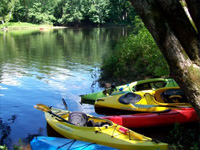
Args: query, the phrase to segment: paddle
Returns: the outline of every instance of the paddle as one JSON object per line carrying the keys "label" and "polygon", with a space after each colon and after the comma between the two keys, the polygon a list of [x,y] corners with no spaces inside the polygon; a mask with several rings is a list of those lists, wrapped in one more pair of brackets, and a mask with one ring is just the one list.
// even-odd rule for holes
{"label": "paddle", "polygon": [[68,110],[68,108],[67,104],[64,99],[63,97],[62,99],[63,105],[64,105],[66,110]]}
{"label": "paddle", "polygon": [[41,111],[46,112],[62,120],[62,121],[72,124],[63,118],[59,116],[52,112],[51,113],[51,108],[43,104],[37,104],[33,107]]}

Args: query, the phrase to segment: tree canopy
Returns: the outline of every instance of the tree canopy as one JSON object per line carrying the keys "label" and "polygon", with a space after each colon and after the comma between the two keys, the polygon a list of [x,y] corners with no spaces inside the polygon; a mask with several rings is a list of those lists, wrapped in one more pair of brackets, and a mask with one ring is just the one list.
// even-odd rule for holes
{"label": "tree canopy", "polygon": [[[2,2],[0,5],[0,20],[4,22],[12,21],[17,22],[25,22],[41,24],[68,25],[76,25],[74,26],[85,24],[93,24],[97,25],[107,23],[123,23],[130,24],[135,14],[133,8],[128,0],[53,0],[55,1],[47,0],[2,0]],[[5,17],[8,16],[10,17]]]}

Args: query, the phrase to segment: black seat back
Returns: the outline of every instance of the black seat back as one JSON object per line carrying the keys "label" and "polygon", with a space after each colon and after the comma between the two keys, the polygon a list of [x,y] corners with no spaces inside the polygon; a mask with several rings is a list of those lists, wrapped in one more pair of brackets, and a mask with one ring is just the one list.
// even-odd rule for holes
{"label": "black seat back", "polygon": [[86,125],[88,120],[88,116],[84,113],[80,112],[71,112],[69,115],[68,120],[69,122],[77,126],[85,126]]}

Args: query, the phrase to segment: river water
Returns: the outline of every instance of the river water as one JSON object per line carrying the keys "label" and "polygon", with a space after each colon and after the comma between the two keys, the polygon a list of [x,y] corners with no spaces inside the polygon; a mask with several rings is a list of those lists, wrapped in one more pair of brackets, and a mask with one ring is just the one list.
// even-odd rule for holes
{"label": "river water", "polygon": [[70,111],[82,111],[86,113],[98,116],[95,112],[93,106],[86,104],[80,105],[80,99],[79,95],[98,91],[102,89],[96,81],[99,77],[99,69],[103,59],[109,52],[113,50],[117,42],[123,36],[127,36],[127,29],[120,27],[109,27],[105,28],[89,28],[42,30],[8,31],[10,32],[0,33],[0,145],[6,144],[11,150],[14,145],[18,145],[20,139],[24,144],[28,144],[31,136],[34,135],[49,135],[46,122],[44,117],[44,113],[33,108],[34,105],[41,103],[46,105],[64,109],[61,98],[64,98],[68,105]]}

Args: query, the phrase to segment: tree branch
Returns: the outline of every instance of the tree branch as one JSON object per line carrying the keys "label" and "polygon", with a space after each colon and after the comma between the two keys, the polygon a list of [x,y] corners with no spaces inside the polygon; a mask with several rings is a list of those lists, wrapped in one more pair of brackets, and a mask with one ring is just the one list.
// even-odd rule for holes
{"label": "tree branch", "polygon": [[194,22],[194,23],[197,28],[198,32],[200,32],[200,29],[199,31],[200,27],[200,11],[199,13],[200,5],[200,1],[198,0],[185,0],[190,14]]}

